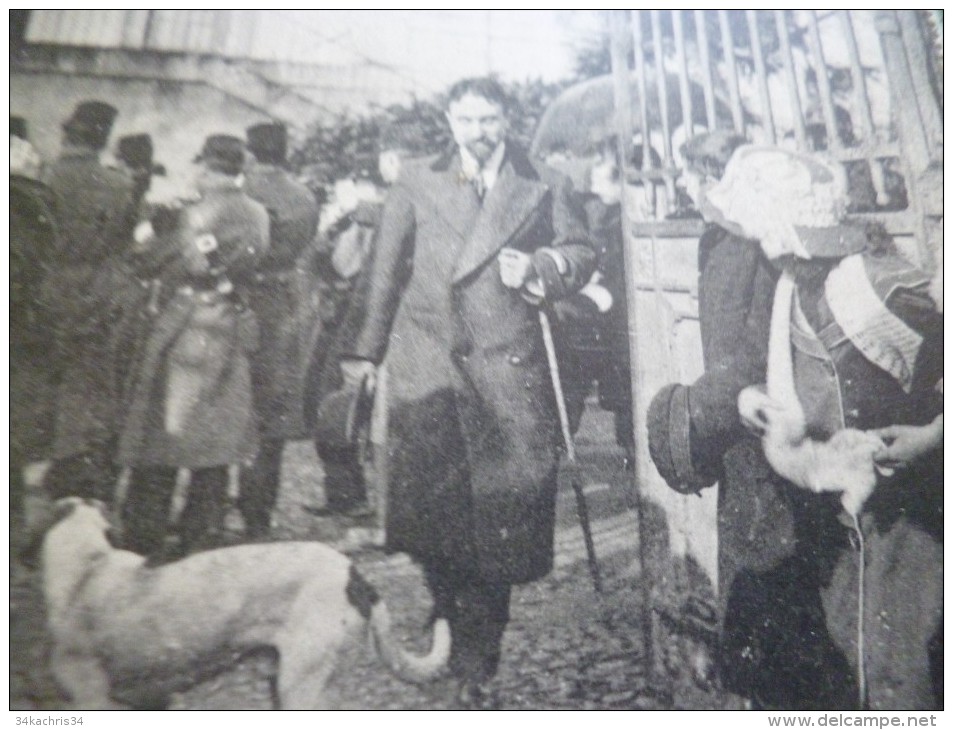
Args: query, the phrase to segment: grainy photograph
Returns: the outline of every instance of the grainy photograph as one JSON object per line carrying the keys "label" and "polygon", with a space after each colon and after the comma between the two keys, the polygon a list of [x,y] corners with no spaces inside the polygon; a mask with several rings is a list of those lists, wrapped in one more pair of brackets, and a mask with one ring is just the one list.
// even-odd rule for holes
{"label": "grainy photograph", "polygon": [[10,710],[27,715],[62,710],[693,710],[920,713],[943,709],[943,10],[9,10],[10,564]]}

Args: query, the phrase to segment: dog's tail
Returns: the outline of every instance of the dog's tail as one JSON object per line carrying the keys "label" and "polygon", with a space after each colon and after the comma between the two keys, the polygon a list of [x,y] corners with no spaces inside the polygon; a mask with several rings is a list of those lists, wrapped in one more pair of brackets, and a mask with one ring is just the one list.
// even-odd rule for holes
{"label": "dog's tail", "polygon": [[380,657],[400,679],[413,683],[425,683],[438,678],[446,670],[449,659],[451,643],[449,625],[445,619],[439,619],[434,626],[430,652],[425,655],[415,655],[403,648],[393,633],[388,609],[375,590],[352,565],[346,592],[349,601],[369,623],[371,638]]}
{"label": "dog's tail", "polygon": [[378,653],[391,670],[402,680],[417,684],[431,681],[442,675],[447,668],[450,653],[451,643],[449,624],[446,619],[438,619],[434,624],[430,651],[425,655],[412,654],[402,647],[392,631],[390,616],[386,605],[382,600],[372,606],[370,621],[371,633]]}

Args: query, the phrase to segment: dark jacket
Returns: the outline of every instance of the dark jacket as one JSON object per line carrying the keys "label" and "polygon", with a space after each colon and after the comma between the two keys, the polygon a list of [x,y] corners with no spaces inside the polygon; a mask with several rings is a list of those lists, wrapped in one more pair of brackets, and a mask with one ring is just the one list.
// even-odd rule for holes
{"label": "dark jacket", "polygon": [[[829,632],[856,670],[859,575],[864,577],[864,657],[870,708],[879,711],[924,710],[942,707],[942,650],[938,658],[933,650],[938,637],[942,648],[943,578],[943,457],[940,447],[907,467],[881,478],[862,511],[859,524],[864,536],[864,562],[859,561],[856,532],[831,495],[810,495],[814,543],[820,560],[822,591]],[[942,413],[943,397],[936,385],[943,379],[943,320],[926,290],[930,277],[896,255],[865,253],[854,258],[856,277],[842,281],[841,307],[879,300],[890,314],[891,326],[884,326],[885,317],[864,317],[865,330],[846,332],[831,300],[831,267],[809,263],[796,274],[799,309],[804,318],[791,318],[795,385],[812,433],[822,438],[843,427],[867,430],[896,424],[925,425]],[[823,531],[816,527],[824,516]]]}
{"label": "dark jacket", "polygon": [[109,441],[115,435],[116,393],[108,362],[108,339],[114,316],[114,296],[117,280],[114,264],[123,254],[130,240],[133,201],[131,177],[101,165],[95,152],[65,154],[48,168],[44,178],[56,197],[60,234],[42,287],[41,300],[56,325],[56,354],[60,382],[57,399],[57,420],[52,457],[63,458],[84,452]]}
{"label": "dark jacket", "polygon": [[252,360],[253,391],[260,435],[268,439],[300,438],[304,435],[302,407],[305,371],[318,324],[308,304],[310,293],[301,285],[302,274],[296,269],[296,263],[314,238],[318,220],[318,209],[313,193],[278,166],[258,164],[247,173],[244,190],[248,196],[265,206],[270,220],[270,249],[261,260],[249,291],[249,301],[263,331],[268,332],[267,345],[256,352]]}
{"label": "dark jacket", "polygon": [[370,264],[367,296],[351,355],[380,363],[386,358],[390,399],[388,541],[391,547],[493,582],[521,582],[538,579],[551,570],[559,429],[536,307],[501,282],[497,255],[504,245],[530,253],[549,245],[563,253],[570,265],[563,278],[571,291],[588,281],[595,261],[578,210],[570,203],[568,179],[530,161],[524,152],[509,144],[498,179],[482,203],[463,175],[457,151],[432,161],[408,165],[387,199]]}
{"label": "dark jacket", "polygon": [[241,301],[258,262],[268,247],[268,217],[264,208],[234,187],[205,192],[201,200],[183,209],[178,225],[169,234],[171,241],[155,243],[180,249],[201,237],[214,236],[215,250],[208,255],[211,271],[200,275],[191,274],[181,259],[172,260],[163,273],[162,286],[173,293],[159,313],[137,359],[129,391],[130,401],[120,436],[118,463],[128,466],[164,465],[197,468],[240,463],[256,455],[257,434],[251,396],[249,354],[259,346],[255,315]]}
{"label": "dark jacket", "polygon": [[56,373],[50,355],[54,350],[53,321],[39,300],[42,285],[57,246],[58,231],[55,200],[51,190],[45,185],[27,177],[10,175],[10,381],[11,453],[29,460],[40,460],[48,457],[52,441],[56,383]]}

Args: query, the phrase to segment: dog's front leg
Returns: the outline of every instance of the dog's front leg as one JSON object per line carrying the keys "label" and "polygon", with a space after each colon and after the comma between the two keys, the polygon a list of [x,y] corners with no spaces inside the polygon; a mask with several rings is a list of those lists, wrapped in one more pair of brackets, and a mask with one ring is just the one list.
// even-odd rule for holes
{"label": "dog's front leg", "polygon": [[122,705],[115,702],[110,698],[110,684],[107,674],[96,657],[70,649],[57,649],[53,651],[51,659],[52,674],[60,686],[70,696],[70,706],[77,710],[91,710],[122,709]]}

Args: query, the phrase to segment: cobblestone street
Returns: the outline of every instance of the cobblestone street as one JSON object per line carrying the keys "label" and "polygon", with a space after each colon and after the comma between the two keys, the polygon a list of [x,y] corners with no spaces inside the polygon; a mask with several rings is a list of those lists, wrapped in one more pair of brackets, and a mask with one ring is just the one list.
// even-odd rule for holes
{"label": "cobblestone street", "polygon": [[[632,503],[631,474],[623,469],[622,457],[612,438],[611,415],[589,406],[577,442],[603,585],[602,593],[594,591],[570,483],[561,483],[558,507],[555,570],[547,579],[515,589],[499,675],[495,681],[504,709],[697,709],[738,708],[731,699],[694,684],[687,671],[675,666],[661,684],[664,691],[651,690],[646,677],[641,624],[643,595],[639,583],[638,523]],[[45,667],[44,644],[34,576],[15,565],[11,597],[11,708],[16,709],[53,709],[60,706]],[[343,709],[449,709],[448,687],[441,683],[423,689],[398,681],[384,667],[373,652],[362,646],[347,658],[331,685]],[[361,571],[387,600],[401,637],[407,646],[422,651],[430,601],[420,570],[404,555],[388,556],[378,550],[366,550],[354,556]],[[310,516],[302,506],[321,503],[320,466],[309,443],[296,443],[286,452],[284,485],[275,521],[277,539],[318,539],[332,541],[342,536],[333,523]],[[271,704],[264,657],[243,660],[235,668],[174,697],[173,707],[179,709],[269,709]]]}

